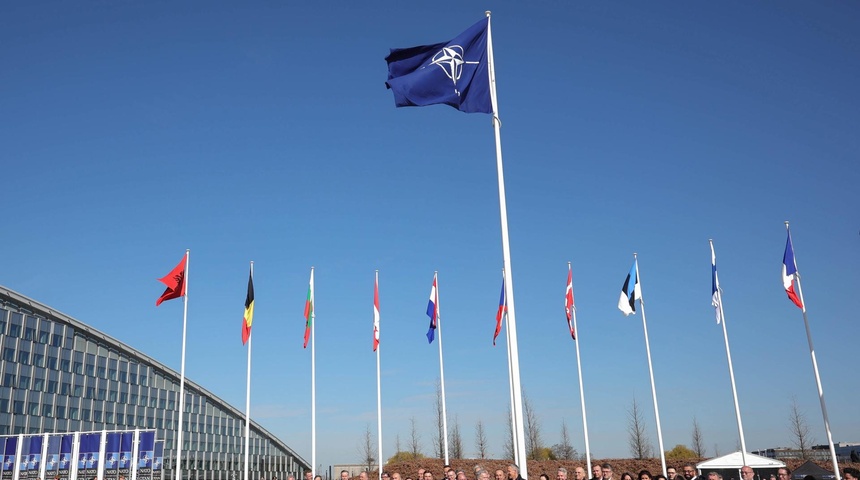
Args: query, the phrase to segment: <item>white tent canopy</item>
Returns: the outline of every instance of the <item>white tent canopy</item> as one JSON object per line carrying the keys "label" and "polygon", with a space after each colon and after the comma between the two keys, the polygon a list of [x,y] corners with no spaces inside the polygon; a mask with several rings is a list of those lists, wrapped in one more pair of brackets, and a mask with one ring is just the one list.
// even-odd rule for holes
{"label": "white tent canopy", "polygon": [[695,467],[700,471],[705,471],[725,469],[739,469],[745,465],[743,461],[745,455],[747,465],[754,469],[759,468],[776,468],[785,467],[785,463],[777,460],[749,453],[742,456],[741,451],[737,451],[720,457],[716,457],[706,461],[698,463]]}

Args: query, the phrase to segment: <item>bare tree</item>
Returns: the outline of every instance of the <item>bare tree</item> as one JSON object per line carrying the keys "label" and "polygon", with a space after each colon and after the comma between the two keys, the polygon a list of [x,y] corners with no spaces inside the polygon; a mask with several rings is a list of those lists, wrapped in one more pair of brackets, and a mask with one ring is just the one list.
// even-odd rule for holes
{"label": "bare tree", "polygon": [[395,439],[395,454],[402,452],[401,451],[401,442],[399,433],[397,433]]}
{"label": "bare tree", "polygon": [[463,447],[459,424],[458,416],[455,416],[454,422],[449,437],[450,458],[457,459],[463,458]]}
{"label": "bare tree", "polygon": [[653,457],[653,449],[647,437],[647,432],[642,414],[634,397],[631,409],[628,412],[628,430],[629,436],[628,443],[631,455],[637,459],[644,459]]}
{"label": "bare tree", "polygon": [[551,449],[553,454],[557,460],[574,460],[577,456],[577,450],[572,446],[565,421],[563,418],[561,428],[561,439],[560,443],[554,445]]}
{"label": "bare tree", "polygon": [[477,453],[478,458],[483,459],[487,458],[488,448],[487,438],[484,429],[483,425],[482,420],[479,419],[476,424],[475,429],[475,446]]}
{"label": "bare tree", "polygon": [[693,427],[691,439],[691,449],[696,453],[697,457],[701,458],[705,457],[706,451],[703,436],[696,418],[694,415],[693,422]]}
{"label": "bare tree", "polygon": [[441,384],[439,380],[436,383],[436,414],[437,434],[435,438],[433,439],[434,451],[436,458],[445,459],[445,447],[444,449],[445,441],[445,433],[443,419],[443,410]]}
{"label": "bare tree", "polygon": [[815,440],[811,436],[807,422],[805,412],[801,410],[797,403],[796,396],[792,396],[792,401],[789,416],[789,430],[794,446],[800,450],[802,459],[807,460],[810,456],[810,448]]}
{"label": "bare tree", "polygon": [[363,437],[358,446],[358,452],[361,457],[361,461],[362,465],[367,467],[367,471],[371,471],[376,463],[375,451],[373,439],[369,424],[367,424]]}
{"label": "bare tree", "polygon": [[507,409],[507,415],[506,422],[508,426],[508,434],[505,438],[503,446],[503,455],[505,459],[511,460],[515,460],[515,448],[513,439],[514,433],[512,419],[512,414],[510,404]]}
{"label": "bare tree", "polygon": [[410,420],[411,424],[410,435],[410,439],[408,447],[413,459],[417,459],[421,455],[420,436],[417,430],[415,417],[413,416]]}
{"label": "bare tree", "polygon": [[541,453],[544,447],[542,442],[541,433],[541,428],[539,420],[527,396],[523,393],[523,407],[525,416],[526,430],[525,434],[527,458],[535,460],[541,459]]}

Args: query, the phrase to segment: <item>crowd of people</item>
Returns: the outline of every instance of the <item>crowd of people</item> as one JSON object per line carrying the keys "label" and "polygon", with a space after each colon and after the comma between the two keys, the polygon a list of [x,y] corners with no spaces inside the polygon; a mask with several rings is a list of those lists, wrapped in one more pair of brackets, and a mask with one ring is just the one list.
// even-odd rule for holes
{"label": "crowd of people", "polygon": [[[662,473],[654,474],[647,470],[642,470],[637,473],[625,472],[616,475],[610,463],[593,465],[590,479],[584,468],[580,466],[574,467],[571,478],[567,469],[562,467],[557,469],[555,480],[723,480],[722,474],[716,471],[709,472],[700,476],[694,464],[684,464],[680,474],[674,466],[667,467],[665,477]],[[520,474],[520,468],[515,464],[510,464],[504,469],[496,469],[493,474],[478,463],[471,477],[463,470],[455,470],[446,464],[440,478],[435,477],[433,472],[419,467],[415,476],[404,475],[397,471],[391,472],[383,471],[381,480],[492,480],[510,480],[525,480]],[[849,467],[843,470],[842,480],[860,480],[860,470]],[[770,480],[791,480],[791,471],[783,466],[777,470],[776,479],[772,474]],[[741,469],[741,480],[756,480],[755,469],[744,465]],[[339,480],[352,480],[348,471],[344,470],[340,472]],[[319,475],[313,478],[310,472],[306,472],[305,480],[322,480]],[[361,472],[357,480],[370,480],[367,472]],[[551,480],[548,474],[542,473],[539,480]],[[802,480],[816,480],[811,475]]]}

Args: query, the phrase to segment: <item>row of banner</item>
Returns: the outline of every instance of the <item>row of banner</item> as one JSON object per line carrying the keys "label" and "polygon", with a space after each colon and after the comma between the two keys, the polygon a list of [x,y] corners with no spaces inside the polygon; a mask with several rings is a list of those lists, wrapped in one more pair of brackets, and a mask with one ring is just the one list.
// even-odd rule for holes
{"label": "row of banner", "polygon": [[156,439],[154,430],[135,430],[131,431],[110,431],[28,435],[0,436],[0,450],[3,454],[2,480],[117,480],[121,476],[128,480],[160,480],[162,476],[164,441]]}

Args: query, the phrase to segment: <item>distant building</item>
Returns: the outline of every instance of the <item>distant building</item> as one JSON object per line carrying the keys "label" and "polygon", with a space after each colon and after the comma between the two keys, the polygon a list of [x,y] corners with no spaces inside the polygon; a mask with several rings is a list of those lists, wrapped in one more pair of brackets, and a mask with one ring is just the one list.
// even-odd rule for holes
{"label": "distant building", "polygon": [[[800,449],[785,447],[775,447],[757,451],[752,451],[751,453],[766,457],[780,460],[791,459],[802,459],[803,457]],[[852,452],[855,452],[855,456],[860,454],[860,443],[852,443],[838,442],[834,444],[838,462],[845,462],[850,460]],[[832,461],[828,444],[811,446],[807,455],[808,459],[820,461]]]}
{"label": "distant building", "polygon": [[[175,479],[175,470],[180,374],[127,345],[43,304],[0,286],[0,435],[29,434],[138,429],[154,429],[158,439],[164,440],[164,478]],[[230,480],[242,478],[244,467],[244,414],[202,387],[186,378],[186,397],[183,427],[182,469],[184,478],[190,480]],[[287,445],[256,422],[250,421],[250,480],[285,479],[289,472],[299,477],[312,466]]]}

